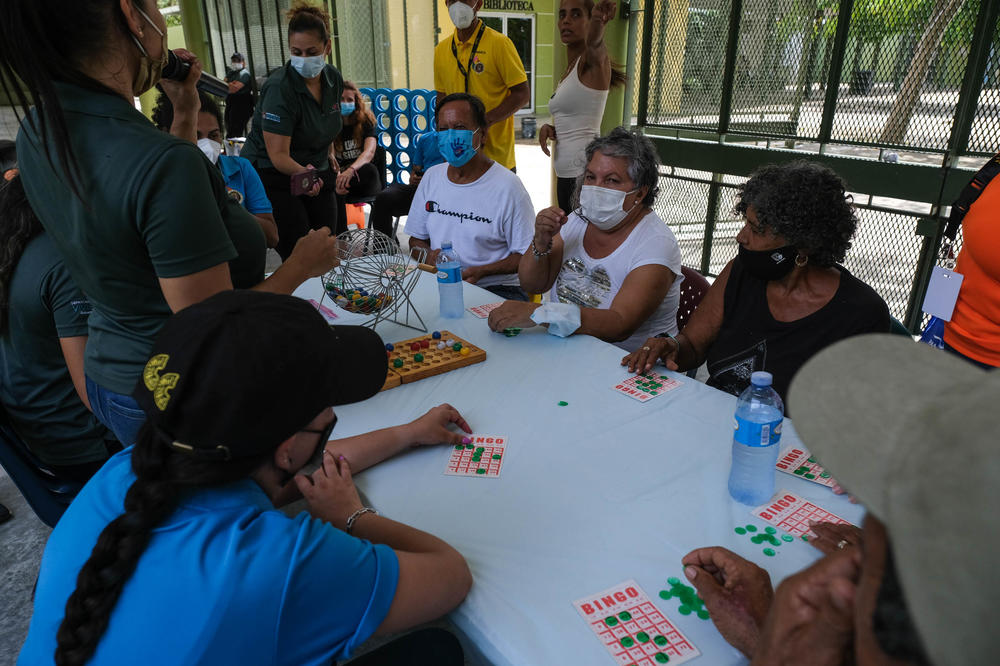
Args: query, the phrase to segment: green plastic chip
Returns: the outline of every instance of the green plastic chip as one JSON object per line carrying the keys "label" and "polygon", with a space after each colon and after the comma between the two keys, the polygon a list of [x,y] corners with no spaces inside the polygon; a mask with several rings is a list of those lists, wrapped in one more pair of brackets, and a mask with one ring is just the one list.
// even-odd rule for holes
{"label": "green plastic chip", "polygon": [[618,623],[618,619],[613,616],[608,616],[604,621],[607,626],[616,626]]}
{"label": "green plastic chip", "polygon": [[657,644],[658,645],[666,645],[667,643],[667,637],[665,636],[653,636],[653,642]]}
{"label": "green plastic chip", "polygon": [[641,631],[636,634],[635,638],[638,642],[642,643],[649,642],[650,638],[647,633]]}
{"label": "green plastic chip", "polygon": [[626,611],[623,611],[618,614],[618,618],[623,621],[627,621],[632,619],[632,617],[630,613]]}
{"label": "green plastic chip", "polygon": [[627,636],[621,638],[620,642],[622,646],[628,648],[634,646],[635,642],[631,637]]}
{"label": "green plastic chip", "polygon": [[763,551],[765,555],[770,557],[775,555],[777,553],[771,548],[765,548]]}
{"label": "green plastic chip", "polygon": [[669,656],[661,652],[655,654],[654,659],[659,663],[665,663],[669,662]]}

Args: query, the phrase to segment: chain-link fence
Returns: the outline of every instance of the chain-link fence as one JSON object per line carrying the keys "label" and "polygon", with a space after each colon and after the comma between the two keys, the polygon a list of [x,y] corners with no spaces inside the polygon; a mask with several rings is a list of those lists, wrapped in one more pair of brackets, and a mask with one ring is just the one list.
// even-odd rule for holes
{"label": "chain-link fence", "polygon": [[[677,234],[686,264],[715,276],[736,253],[735,236],[742,223],[731,214],[736,186],[760,163],[789,160],[788,149],[826,162],[846,178],[858,205],[860,225],[845,267],[885,297],[893,315],[913,327],[920,323],[919,303],[940,239],[940,229],[957,182],[968,179],[983,159],[1000,149],[1000,3],[975,0],[647,0],[635,19],[638,56],[631,104],[632,118],[658,141],[666,158],[657,210]],[[914,172],[920,184],[899,185]]]}

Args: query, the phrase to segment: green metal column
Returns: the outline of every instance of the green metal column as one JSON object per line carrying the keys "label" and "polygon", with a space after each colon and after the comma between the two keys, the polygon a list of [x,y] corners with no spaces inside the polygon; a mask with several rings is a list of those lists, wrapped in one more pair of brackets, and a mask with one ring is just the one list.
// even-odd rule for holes
{"label": "green metal column", "polygon": [[179,0],[180,10],[184,35],[187,49],[193,52],[202,62],[207,72],[214,73],[214,66],[212,60],[211,47],[207,35],[207,29],[205,24],[202,0]]}
{"label": "green metal column", "polygon": [[[605,27],[605,42],[612,62],[624,66],[627,59],[628,43],[628,21],[621,18],[620,12],[616,12],[614,17]],[[601,126],[601,134],[606,134],[616,127],[623,124],[624,94],[624,87],[620,86],[610,89]]]}

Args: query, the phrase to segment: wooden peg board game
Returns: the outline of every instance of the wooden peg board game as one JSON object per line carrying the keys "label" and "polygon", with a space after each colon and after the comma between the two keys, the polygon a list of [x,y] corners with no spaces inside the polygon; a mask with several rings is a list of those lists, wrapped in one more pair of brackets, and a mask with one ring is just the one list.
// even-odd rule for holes
{"label": "wooden peg board game", "polygon": [[[456,369],[485,361],[487,355],[485,351],[446,330],[435,332],[440,334],[440,339],[434,338],[432,333],[392,343],[392,349],[387,348],[389,370],[383,391],[391,388],[448,372]],[[438,344],[452,339],[454,344],[438,350]],[[419,353],[424,360],[418,362],[413,359]],[[415,343],[421,345],[419,351],[411,348]],[[458,351],[452,349],[455,343],[462,345]],[[401,367],[394,367],[397,359],[402,361]],[[462,349],[469,349],[469,354],[462,354]]]}

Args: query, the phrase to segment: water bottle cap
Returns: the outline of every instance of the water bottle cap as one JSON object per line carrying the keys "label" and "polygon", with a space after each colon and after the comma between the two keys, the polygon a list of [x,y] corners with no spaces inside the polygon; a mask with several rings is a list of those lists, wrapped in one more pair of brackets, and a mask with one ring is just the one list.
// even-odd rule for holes
{"label": "water bottle cap", "polygon": [[771,386],[773,379],[771,372],[761,371],[752,372],[751,378],[751,382],[754,386],[763,387]]}
{"label": "water bottle cap", "polygon": [[444,250],[449,249],[453,249],[453,246],[451,241],[443,241],[441,244],[441,249]]}

